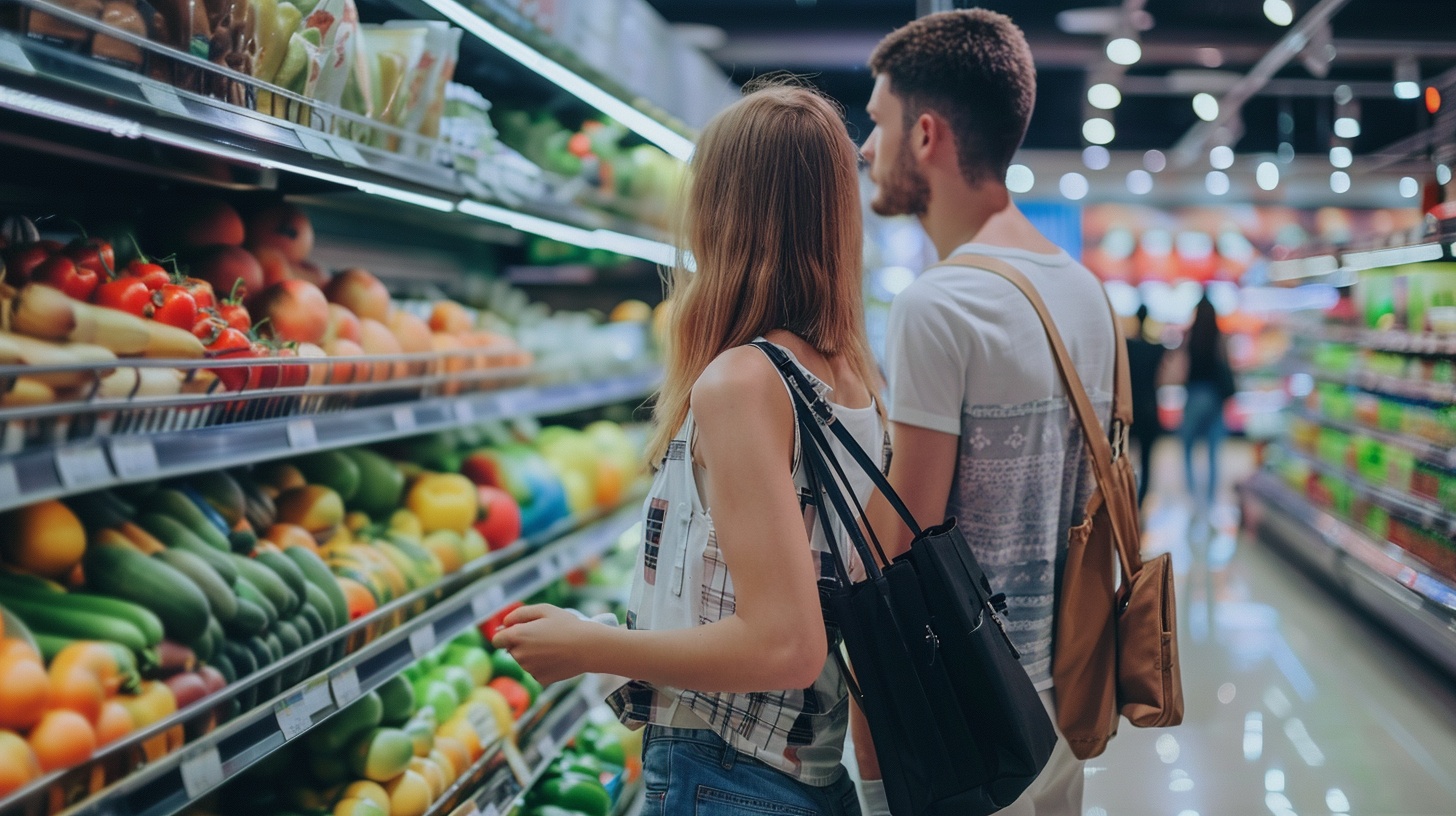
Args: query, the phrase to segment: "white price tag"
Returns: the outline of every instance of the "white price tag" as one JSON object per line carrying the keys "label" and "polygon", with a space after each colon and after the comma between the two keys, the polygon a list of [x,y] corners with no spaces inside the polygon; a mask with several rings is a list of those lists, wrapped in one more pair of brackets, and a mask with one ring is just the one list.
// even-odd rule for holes
{"label": "white price tag", "polygon": [[112,464],[117,475],[129,479],[149,476],[157,472],[159,464],[155,448],[150,439],[135,437],[116,437],[111,440],[110,447]]}
{"label": "white price tag", "polygon": [[305,150],[315,155],[331,159],[339,158],[330,140],[312,129],[300,126],[296,128],[296,132]]}
{"label": "white price tag", "polygon": [[453,407],[454,414],[457,422],[463,425],[473,424],[475,421],[475,414],[473,405],[469,402],[463,399],[459,399],[454,402]]}
{"label": "white price tag", "polygon": [[316,427],[311,419],[297,419],[289,422],[286,427],[286,433],[290,447],[296,449],[317,447],[318,443]]}
{"label": "white price tag", "polygon": [[538,741],[537,746],[538,754],[543,764],[548,762],[556,756],[558,749],[554,738],[549,734],[543,734]]}
{"label": "white price tag", "polygon": [[502,753],[518,782],[524,787],[528,785],[533,775],[532,770],[527,764],[518,747],[512,741],[505,741],[502,746]]}
{"label": "white price tag", "polygon": [[330,684],[335,705],[341,709],[360,697],[360,689],[357,672],[354,668],[349,667],[333,675],[330,679]]}
{"label": "white price tag", "polygon": [[0,38],[0,63],[27,74],[35,74],[35,69],[20,45],[9,38]]}
{"label": "white price tag", "polygon": [[487,746],[493,743],[500,735],[499,726],[494,716],[482,705],[472,705],[467,708],[467,718],[472,728],[477,735],[482,746]]}
{"label": "white price tag", "polygon": [[504,588],[499,585],[493,585],[477,593],[472,599],[472,611],[476,620],[482,620],[489,617],[505,606],[506,601]]}
{"label": "white price tag", "polygon": [[417,659],[422,658],[434,647],[436,642],[433,624],[418,628],[409,634],[409,641],[412,653]]}
{"label": "white price tag", "polygon": [[287,741],[291,741],[309,729],[312,724],[311,713],[307,708],[302,692],[297,692],[276,704],[274,708],[275,717],[280,730]]}
{"label": "white price tag", "polygon": [[55,462],[61,482],[67,489],[72,489],[100,484],[109,481],[112,475],[110,465],[102,448],[98,445],[87,445],[76,447],[68,447],[57,450],[55,454]]}
{"label": "white price tag", "polygon": [[189,799],[195,799],[221,784],[224,778],[223,770],[217,746],[208,746],[181,761],[180,768],[184,789]]}
{"label": "white price tag", "polygon": [[367,162],[365,158],[355,146],[350,142],[343,140],[335,140],[333,143],[333,149],[339,158],[346,163],[359,166],[367,166]]}
{"label": "white price tag", "polygon": [[499,810],[497,805],[493,802],[487,804],[485,808],[482,812],[482,816],[499,816]]}
{"label": "white price tag", "polygon": [[417,424],[415,412],[412,408],[405,407],[397,408],[393,411],[393,422],[397,431],[412,431],[416,428]]}
{"label": "white price tag", "polygon": [[180,116],[187,116],[189,112],[184,104],[175,91],[168,87],[146,83],[141,83],[140,89],[145,99],[155,107],[165,112]]}
{"label": "white price tag", "polygon": [[306,711],[309,716],[328,709],[333,701],[330,689],[331,685],[328,677],[321,676],[311,679],[303,690],[303,704]]}
{"label": "white price tag", "polygon": [[0,462],[0,502],[8,503],[21,499],[21,490],[15,465],[12,461]]}

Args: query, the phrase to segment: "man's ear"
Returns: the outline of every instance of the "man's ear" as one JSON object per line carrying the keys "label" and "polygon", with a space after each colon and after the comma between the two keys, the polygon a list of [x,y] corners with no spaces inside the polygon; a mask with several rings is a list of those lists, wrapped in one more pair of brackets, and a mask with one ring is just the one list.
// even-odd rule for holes
{"label": "man's ear", "polygon": [[948,149],[953,151],[950,131],[945,120],[928,111],[921,114],[914,122],[912,132],[908,135],[912,152],[920,163],[930,163],[940,153]]}

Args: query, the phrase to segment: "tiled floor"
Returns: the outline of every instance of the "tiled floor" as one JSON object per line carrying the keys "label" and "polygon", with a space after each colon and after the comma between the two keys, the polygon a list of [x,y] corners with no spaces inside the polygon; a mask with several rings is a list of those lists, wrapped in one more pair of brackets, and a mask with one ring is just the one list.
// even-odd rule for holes
{"label": "tiled floor", "polygon": [[[1149,550],[1172,550],[1181,581],[1178,587],[1181,661],[1186,699],[1185,724],[1170,730],[1138,730],[1125,724],[1105,755],[1087,763],[1086,816],[1456,816],[1456,681],[1435,670],[1379,627],[1257,541],[1239,537],[1231,493],[1225,492],[1206,522],[1194,517],[1182,483],[1181,452],[1173,440],[1165,440],[1158,451],[1146,530]],[[1223,475],[1230,482],[1250,472],[1250,448],[1233,442],[1225,449]]]}

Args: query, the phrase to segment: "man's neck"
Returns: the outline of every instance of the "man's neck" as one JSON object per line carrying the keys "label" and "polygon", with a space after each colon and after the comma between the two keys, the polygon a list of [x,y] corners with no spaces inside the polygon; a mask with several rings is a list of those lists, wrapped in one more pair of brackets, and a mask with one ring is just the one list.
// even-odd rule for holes
{"label": "man's neck", "polygon": [[973,242],[1050,254],[1060,249],[1043,236],[1012,202],[1004,186],[991,184],[972,187],[964,184],[952,184],[933,192],[928,210],[919,220],[936,249],[938,257],[944,259],[965,243]]}

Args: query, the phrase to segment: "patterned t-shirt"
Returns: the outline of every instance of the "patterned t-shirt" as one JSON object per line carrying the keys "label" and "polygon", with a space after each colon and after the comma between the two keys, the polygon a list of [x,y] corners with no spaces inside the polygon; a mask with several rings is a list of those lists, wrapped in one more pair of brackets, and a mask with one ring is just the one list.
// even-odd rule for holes
{"label": "patterned t-shirt", "polygon": [[[811,688],[744,693],[712,693],[654,685],[632,680],[606,699],[624,724],[637,728],[649,723],[666,726],[681,725],[684,719],[705,724],[732,747],[806,783],[821,786],[837,782],[848,719],[848,688],[837,663],[826,656],[825,666]],[[671,444],[645,503],[644,536],[628,606],[627,626],[636,629],[671,630],[709,624],[732,615],[736,609],[732,580],[717,541],[713,520],[704,502],[690,450],[695,426],[691,415]],[[836,573],[822,526],[810,501],[807,467],[800,467],[797,428],[793,476],[812,550],[818,559],[820,581],[836,582]],[[834,414],[865,450],[872,452],[884,448],[885,431],[874,406],[854,410],[835,405]],[[862,505],[874,489],[870,479],[836,442],[831,443]],[[857,579],[863,572],[857,558],[851,558],[850,574]],[[829,387],[804,369],[827,399]],[[839,533],[842,551],[853,555],[846,539]]]}
{"label": "patterned t-shirt", "polygon": [[[894,299],[889,320],[886,359],[890,420],[959,436],[960,451],[946,514],[957,518],[969,544],[996,591],[1007,593],[1007,629],[1022,656],[1022,664],[1039,690],[1050,689],[1056,586],[1070,527],[1079,521],[1093,484],[1080,428],[1069,404],[1040,321],[1025,295],[994,273],[962,267],[931,268]],[[1025,273],[1047,304],[1103,425],[1109,422],[1115,358],[1115,334],[1100,281],[1064,252],[1044,254],[974,243],[960,247],[950,255],[973,253],[999,258]]]}

